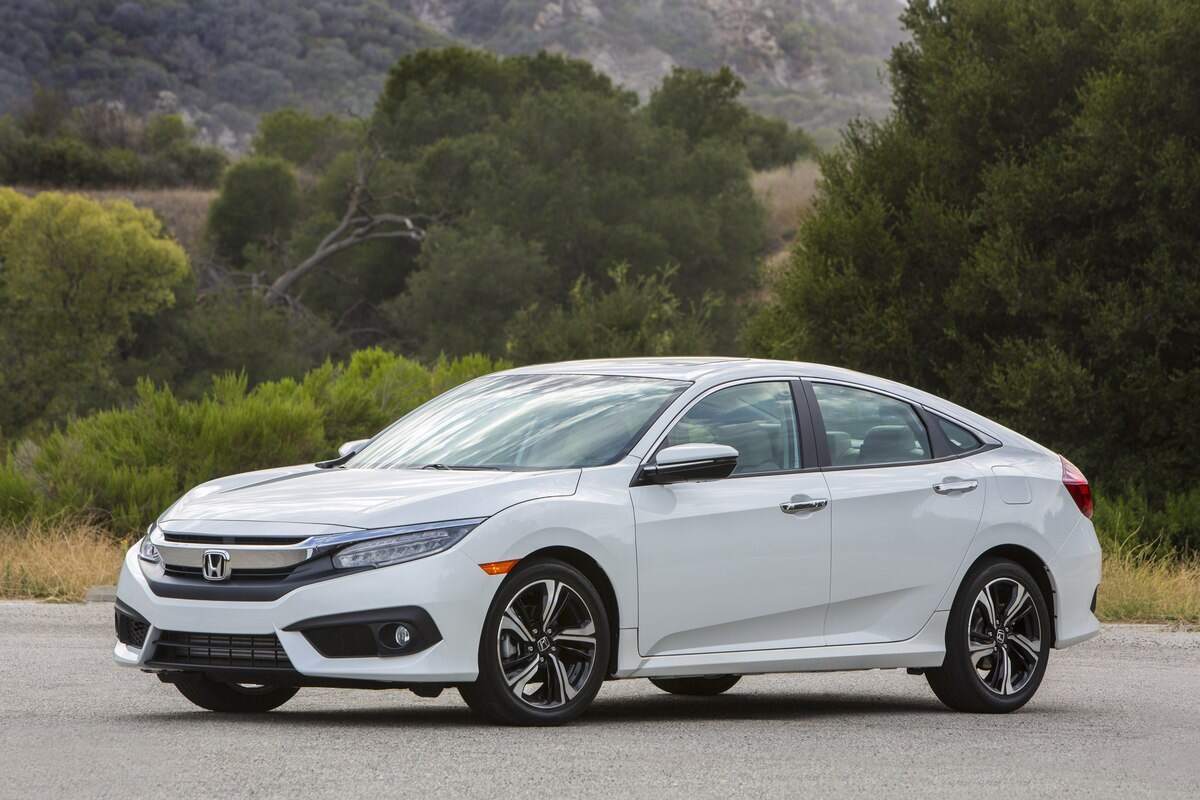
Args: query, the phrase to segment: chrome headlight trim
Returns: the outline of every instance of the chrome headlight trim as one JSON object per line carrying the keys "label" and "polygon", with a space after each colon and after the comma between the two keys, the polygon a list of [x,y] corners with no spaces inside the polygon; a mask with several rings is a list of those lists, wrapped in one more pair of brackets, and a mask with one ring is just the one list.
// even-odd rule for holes
{"label": "chrome headlight trim", "polygon": [[137,545],[138,559],[144,562],[151,563],[161,563],[161,556],[157,548],[151,541],[151,536],[157,526],[153,524],[148,528],[145,536],[140,539]]}

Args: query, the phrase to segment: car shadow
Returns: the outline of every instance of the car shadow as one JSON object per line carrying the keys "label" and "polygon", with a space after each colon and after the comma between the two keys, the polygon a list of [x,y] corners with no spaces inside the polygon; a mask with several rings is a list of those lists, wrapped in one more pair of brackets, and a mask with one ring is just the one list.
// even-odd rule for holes
{"label": "car shadow", "polygon": [[[574,726],[592,726],[669,721],[702,723],[727,721],[820,720],[824,718],[879,717],[890,715],[953,714],[935,699],[862,697],[848,694],[756,693],[739,694],[735,692],[715,697],[640,696],[604,698],[603,692]],[[175,720],[204,725],[255,724],[313,726],[325,728],[351,728],[396,725],[439,727],[473,726],[481,723],[464,705],[457,702],[424,705],[417,701],[400,705],[386,701],[377,708],[315,709],[283,708],[267,714],[222,715],[196,710],[122,715],[126,720],[163,722]]]}

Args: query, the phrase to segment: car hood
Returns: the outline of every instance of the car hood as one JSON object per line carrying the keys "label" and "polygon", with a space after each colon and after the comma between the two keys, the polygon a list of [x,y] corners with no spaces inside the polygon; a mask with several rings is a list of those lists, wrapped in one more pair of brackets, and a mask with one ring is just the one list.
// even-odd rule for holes
{"label": "car hood", "polygon": [[574,494],[581,471],[577,469],[536,472],[513,472],[458,470],[322,469],[308,465],[246,473],[208,482],[187,493],[159,519],[161,524],[177,530],[197,530],[226,521],[299,524],[356,528],[373,528],[490,516],[510,506],[535,499]]}

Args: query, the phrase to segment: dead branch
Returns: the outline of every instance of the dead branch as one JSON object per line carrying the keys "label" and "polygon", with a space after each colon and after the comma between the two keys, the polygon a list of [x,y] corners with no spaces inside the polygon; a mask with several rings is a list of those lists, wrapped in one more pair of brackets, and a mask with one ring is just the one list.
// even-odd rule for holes
{"label": "dead branch", "polygon": [[417,216],[377,210],[380,203],[371,192],[370,181],[383,155],[381,147],[369,139],[357,154],[354,177],[350,185],[346,210],[335,228],[328,233],[308,257],[276,278],[267,289],[266,299],[271,303],[287,303],[293,286],[304,277],[324,264],[333,256],[367,241],[394,239],[407,239],[418,242],[424,240],[425,230],[417,222]]}

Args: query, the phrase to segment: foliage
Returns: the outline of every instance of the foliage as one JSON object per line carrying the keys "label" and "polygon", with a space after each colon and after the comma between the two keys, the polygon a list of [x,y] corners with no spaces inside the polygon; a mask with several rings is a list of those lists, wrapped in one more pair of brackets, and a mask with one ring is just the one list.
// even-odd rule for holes
{"label": "foliage", "polygon": [[503,327],[519,309],[541,295],[555,278],[537,244],[529,244],[497,227],[468,226],[461,229],[447,227],[435,228],[424,243],[417,261],[417,270],[409,278],[406,292],[385,306],[385,310],[412,350],[432,357],[442,352],[457,353],[478,352],[498,356],[504,353]]}
{"label": "foliage", "polygon": [[214,379],[210,392],[197,401],[183,401],[169,389],[142,381],[135,404],[74,419],[36,444],[25,445],[26,457],[0,466],[0,518],[17,518],[30,513],[40,518],[64,511],[88,510],[104,519],[118,536],[140,531],[187,488],[219,476],[261,468],[314,461],[331,455],[342,441],[369,435],[439,392],[504,365],[482,357],[437,362],[430,368],[377,349],[359,351],[345,364],[326,363],[298,380],[286,379],[249,388],[245,375],[227,375]]}
{"label": "foliage", "polygon": [[656,125],[675,129],[683,133],[692,146],[709,139],[739,144],[745,149],[754,169],[761,170],[790,164],[805,155],[814,155],[816,148],[813,140],[801,131],[791,131],[783,121],[768,119],[752,112],[738,101],[746,84],[727,66],[722,66],[717,72],[710,74],[700,71],[676,67],[652,94],[645,111]]}
{"label": "foliage", "polygon": [[717,340],[714,330],[721,299],[709,293],[686,309],[670,286],[678,271],[669,268],[638,277],[631,277],[628,265],[617,265],[607,275],[612,285],[607,291],[598,292],[594,283],[586,277],[580,277],[572,288],[566,304],[545,309],[535,304],[521,311],[508,327],[506,348],[508,356],[518,363],[549,362],[582,358],[712,354]]}
{"label": "foliage", "polygon": [[214,185],[226,163],[226,156],[219,150],[194,143],[195,132],[177,115],[154,115],[145,119],[126,113],[122,107],[101,103],[72,108],[61,93],[38,89],[24,113],[0,117],[0,182],[69,187]]}
{"label": "foliage", "polygon": [[187,258],[178,245],[166,238],[155,216],[121,201],[98,203],[74,194],[44,193],[30,199],[7,189],[0,189],[0,315],[6,322],[0,330],[0,355],[5,368],[0,374],[0,393],[8,399],[0,407],[0,430],[14,431],[42,417],[54,418],[84,407],[106,391],[113,379],[111,362],[118,349],[132,341],[136,321],[175,304],[175,288],[189,276]]}
{"label": "foliage", "polygon": [[282,246],[300,210],[300,192],[293,168],[281,158],[256,156],[243,159],[226,171],[222,179],[219,194],[210,207],[208,221],[208,230],[219,253],[236,264],[243,264],[247,257],[247,247],[253,245]]}
{"label": "foliage", "polygon": [[1200,451],[1184,444],[1200,437],[1192,400],[1200,390],[1200,245],[1195,218],[1200,202],[1200,81],[1193,44],[1200,36],[1200,6],[1173,0],[1030,0],[1001,4],[985,0],[914,2],[903,17],[914,38],[891,59],[898,111],[887,122],[852,126],[841,149],[823,160],[824,179],[813,214],[802,224],[791,264],[777,289],[777,299],[746,331],[747,345],[761,353],[839,363],[920,385],[996,418],[1065,453],[1100,482],[1129,481],[1146,488],[1153,508],[1164,508],[1166,491],[1189,490],[1200,471]]}
{"label": "foliage", "polygon": [[375,122],[393,158],[412,161],[412,194],[424,198],[428,211],[452,223],[468,218],[481,227],[495,226],[540,246],[545,257],[560,273],[552,288],[560,299],[577,276],[601,277],[615,262],[628,262],[635,272],[677,262],[687,295],[697,297],[707,288],[733,291],[748,282],[763,241],[763,214],[750,189],[748,164],[742,149],[709,138],[689,148],[682,133],[635,111],[634,99],[584,64],[549,55],[498,59],[487,54],[453,50],[405,58],[397,65],[381,98]]}
{"label": "foliage", "polygon": [[254,153],[264,156],[273,156],[286,160],[298,168],[318,170],[327,166],[334,158],[355,146],[359,135],[356,125],[352,121],[330,115],[316,116],[294,108],[286,108],[262,115],[252,145]]}

